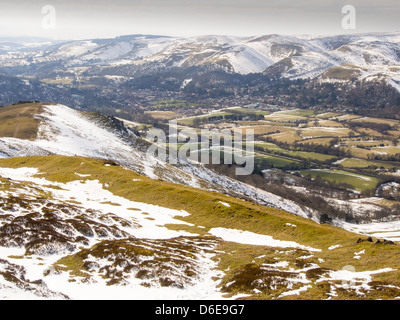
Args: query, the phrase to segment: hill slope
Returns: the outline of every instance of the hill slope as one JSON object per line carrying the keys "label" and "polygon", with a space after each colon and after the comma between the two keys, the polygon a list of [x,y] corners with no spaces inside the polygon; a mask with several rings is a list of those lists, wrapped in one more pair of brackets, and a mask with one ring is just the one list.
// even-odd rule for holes
{"label": "hill slope", "polygon": [[399,270],[399,245],[385,241],[358,241],[361,236],[336,227],[318,224],[310,219],[307,210],[287,200],[230,179],[219,176],[201,166],[183,163],[175,167],[146,156],[140,149],[142,142],[118,120],[101,115],[81,113],[60,105],[33,103],[0,108],[4,120],[2,129],[6,136],[0,139],[0,242],[0,290],[4,298],[65,298],[178,299],[250,298],[265,299],[304,298],[312,299],[345,298],[374,298],[393,299],[400,296]]}
{"label": "hill slope", "polygon": [[151,179],[102,160],[78,157],[50,156],[2,159],[0,163],[1,220],[0,235],[2,272],[0,274],[2,295],[7,298],[27,294],[26,289],[34,285],[41,288],[28,291],[40,298],[75,298],[84,299],[111,298],[134,299],[158,298],[171,299],[239,297],[271,299],[278,298],[306,298],[310,299],[345,298],[394,298],[400,296],[400,285],[398,281],[398,246],[364,242],[356,243],[359,236],[328,225],[319,225],[315,222],[280,211],[219,194]]}
{"label": "hill slope", "polygon": [[[175,167],[146,154],[148,143],[140,139],[120,121],[97,113],[93,114],[80,112],[61,105],[48,104],[43,106],[39,103],[34,105],[41,110],[37,113],[32,113],[30,117],[34,120],[37,132],[35,138],[30,140],[5,137],[0,139],[0,154],[6,157],[56,154],[70,156],[74,155],[97,158],[113,161],[148,177],[224,193],[240,198],[249,199],[256,202],[285,210],[297,215],[318,219],[317,215],[313,217],[314,211],[299,206],[291,201],[287,201],[280,197],[237,181],[217,174],[201,165],[196,165],[186,162],[181,162]],[[15,108],[15,116],[22,110],[31,104],[22,104],[10,108]],[[7,130],[11,131],[15,130],[15,124],[10,123]]]}
{"label": "hill slope", "polygon": [[141,70],[158,71],[172,68],[205,67],[215,68],[241,74],[260,73],[275,74],[278,68],[282,77],[293,79],[319,79],[320,81],[339,82],[346,80],[332,72],[336,68],[352,70],[352,76],[359,80],[384,80],[398,89],[400,81],[399,70],[400,38],[399,33],[373,33],[367,34],[324,36],[298,36],[268,35],[256,37],[205,36],[186,38],[156,36],[136,35],[106,39],[95,39],[66,42],[27,50],[23,47],[23,53],[16,51],[6,52],[0,55],[4,67],[38,66],[41,71],[44,65],[58,66],[71,76],[81,67],[92,67],[98,71],[91,70],[92,74],[105,75],[116,66],[121,70],[126,67],[122,74],[109,74],[128,78],[133,76],[132,70],[137,70],[139,75]]}

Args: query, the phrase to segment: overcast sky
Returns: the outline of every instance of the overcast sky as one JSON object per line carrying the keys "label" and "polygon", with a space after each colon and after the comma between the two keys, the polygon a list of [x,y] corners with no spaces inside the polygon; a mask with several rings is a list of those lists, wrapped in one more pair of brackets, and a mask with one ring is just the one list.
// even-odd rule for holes
{"label": "overcast sky", "polygon": [[[50,0],[46,1],[36,0],[0,0],[0,36],[36,36],[63,39],[76,39],[114,37],[119,35],[136,34],[151,34],[176,36],[219,35],[249,36],[275,33],[282,34],[335,34],[400,31],[400,9],[399,0],[290,0],[113,0]],[[347,30],[342,28],[342,8],[346,5],[352,5],[356,10],[356,30]],[[47,4],[55,8],[55,20],[49,20],[48,14],[42,13],[42,9]],[[51,21],[55,22],[55,29],[46,29]]]}

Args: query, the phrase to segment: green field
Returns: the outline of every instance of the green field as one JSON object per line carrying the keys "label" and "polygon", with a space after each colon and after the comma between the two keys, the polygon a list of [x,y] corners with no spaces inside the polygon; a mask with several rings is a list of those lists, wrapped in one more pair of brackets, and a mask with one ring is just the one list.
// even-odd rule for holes
{"label": "green field", "polygon": [[189,126],[194,126],[196,121],[203,123],[211,122],[216,120],[221,121],[232,121],[235,119],[239,119],[234,121],[241,121],[242,118],[253,116],[262,117],[269,114],[269,112],[255,109],[239,108],[229,108],[227,109],[222,109],[218,111],[220,112],[216,112],[209,114],[190,117],[183,119],[178,120],[178,124]]}
{"label": "green field", "polygon": [[42,79],[41,81],[47,84],[54,84],[71,85],[74,81],[74,79],[70,78],[63,78],[61,79]]}
{"label": "green field", "polygon": [[346,137],[352,134],[356,136],[357,134],[352,130],[347,128],[335,127],[308,127],[310,128],[305,128],[301,130],[302,137],[303,136],[313,138],[319,137],[323,138],[324,137]]}
{"label": "green field", "polygon": [[332,161],[336,159],[336,157],[319,153],[312,152],[296,151],[288,150],[281,148],[275,144],[266,142],[256,142],[254,147],[258,147],[263,149],[264,151],[269,152],[281,154],[285,156],[299,158],[306,160],[312,160],[324,162],[325,161]]}
{"label": "green field", "polygon": [[223,109],[220,111],[236,114],[246,115],[247,114],[264,115],[264,116],[267,115],[271,114],[271,112],[257,109],[253,108],[246,108],[240,107],[242,108],[235,108]]}
{"label": "green field", "polygon": [[354,189],[361,192],[366,190],[375,189],[380,180],[377,178],[350,172],[339,170],[337,170],[313,169],[315,170],[303,170],[299,173],[304,176],[310,176],[315,179],[317,177],[336,183],[345,183],[350,185],[354,187]]}
{"label": "green field", "polygon": [[196,121],[198,121],[204,123],[210,122],[211,120],[212,119],[216,117],[222,117],[221,120],[223,120],[225,116],[229,116],[233,115],[233,113],[227,112],[218,112],[213,114],[198,116],[194,116],[181,119],[177,120],[178,124],[186,126],[194,126]]}
{"label": "green field", "polygon": [[317,113],[316,112],[312,110],[302,109],[296,109],[292,110],[287,110],[275,112],[273,115],[284,115],[296,117],[308,117],[313,116]]}
{"label": "green field", "polygon": [[284,168],[289,165],[297,163],[298,164],[296,161],[282,158],[263,154],[257,153],[256,152],[255,163],[262,169],[263,166],[267,165],[266,169],[269,165],[275,168]]}
{"label": "green field", "polygon": [[149,102],[147,103],[155,109],[163,110],[161,109],[177,109],[193,107],[199,106],[199,104],[195,103],[191,103],[184,100],[177,100],[171,99],[173,100],[162,100]]}
{"label": "green field", "polygon": [[340,113],[329,112],[325,113],[326,112],[318,114],[315,116],[318,118],[325,119],[334,118],[340,116]]}
{"label": "green field", "polygon": [[345,158],[347,159],[344,159],[339,163],[342,167],[347,168],[367,168],[372,166],[380,168],[382,167],[386,169],[389,169],[397,167],[396,166],[392,164],[379,162],[370,161],[362,159],[350,158]]}

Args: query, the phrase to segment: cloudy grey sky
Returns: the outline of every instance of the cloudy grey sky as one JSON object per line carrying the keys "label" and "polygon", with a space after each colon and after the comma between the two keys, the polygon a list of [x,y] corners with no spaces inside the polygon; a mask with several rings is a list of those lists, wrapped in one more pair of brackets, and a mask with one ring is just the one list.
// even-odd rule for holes
{"label": "cloudy grey sky", "polygon": [[[112,37],[136,33],[179,36],[214,35],[218,34],[242,36],[260,35],[273,33],[286,34],[334,34],[400,31],[400,6],[398,0],[271,0],[163,0],[41,0],[0,0],[0,36],[37,36],[61,39],[79,39],[101,37]],[[352,5],[356,10],[356,30],[347,30],[342,28],[342,8],[346,5]],[[42,9],[46,4],[55,7],[55,29],[47,29],[43,27],[43,19],[49,26],[48,14],[42,13]]]}

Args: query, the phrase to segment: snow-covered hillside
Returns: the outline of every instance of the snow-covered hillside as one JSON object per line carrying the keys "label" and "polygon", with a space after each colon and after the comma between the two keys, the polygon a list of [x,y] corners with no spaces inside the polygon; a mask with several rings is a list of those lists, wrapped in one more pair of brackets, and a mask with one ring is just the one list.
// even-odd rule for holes
{"label": "snow-covered hillside", "polygon": [[[8,299],[54,298],[58,299],[66,297],[76,299],[140,299],[192,299],[199,298],[220,299],[221,295],[216,288],[217,283],[211,279],[218,276],[211,254],[206,253],[206,249],[212,250],[217,243],[215,239],[191,239],[192,234],[169,230],[163,226],[172,223],[184,223],[173,218],[187,215],[189,213],[131,201],[114,195],[103,185],[87,176],[83,177],[77,172],[77,180],[66,184],[52,182],[42,178],[35,178],[36,169],[28,168],[12,169],[0,168],[0,176],[14,181],[14,189],[18,182],[23,182],[26,187],[13,191],[1,191],[0,195],[1,199],[23,198],[24,202],[14,203],[11,217],[6,218],[18,229],[18,217],[25,216],[27,220],[30,212],[25,204],[29,203],[43,218],[35,217],[32,223],[41,224],[42,231],[33,234],[27,229],[23,235],[14,232],[5,236],[2,229],[0,254],[3,258],[13,253],[14,258],[0,260],[3,266],[8,266],[9,272],[14,272],[9,266],[17,265],[23,273],[23,282],[34,287],[29,290],[12,286],[12,281],[0,284],[1,295]],[[67,273],[57,272],[52,264],[67,255],[76,252],[81,245],[88,248],[106,240],[130,242],[140,250],[154,250],[154,255],[145,254],[135,256],[136,264],[144,266],[135,268],[137,272],[147,270],[145,264],[153,260],[154,264],[152,273],[159,276],[135,277],[135,272],[128,272],[120,278],[121,285],[108,290],[108,283],[102,279],[102,268],[110,267],[110,255],[107,260],[96,259],[92,256],[87,259],[92,261],[92,270],[99,274],[88,281],[69,281],[74,277]],[[167,263],[163,264],[162,260],[186,259],[186,263],[182,263],[179,269],[168,271]],[[41,279],[45,275],[45,284],[33,286],[27,279]],[[26,249],[33,255],[32,259],[16,258],[17,255],[23,255]],[[169,277],[174,286],[161,285],[163,277]],[[43,202],[37,201],[44,193],[51,194],[51,199]],[[53,216],[51,221],[46,222],[44,217],[50,209]],[[190,269],[193,274],[190,278],[184,275],[185,268]],[[169,251],[162,252],[159,247],[171,244]],[[1,206],[4,211],[7,201],[3,200]],[[189,252],[193,252],[191,259],[186,258]],[[180,246],[179,250],[174,251],[173,246]],[[126,263],[133,263],[127,256]],[[115,258],[123,259],[121,254]],[[145,282],[152,285],[141,285]],[[21,224],[24,229],[28,226]]]}
{"label": "snow-covered hillside", "polygon": [[[161,180],[229,195],[233,197],[252,201],[265,206],[282,210],[292,214],[319,222],[321,213],[282,197],[239,181],[219,174],[207,168],[202,164],[180,159],[177,165],[171,165],[156,158],[152,155],[146,153],[148,146],[143,146],[143,142],[121,122],[115,123],[107,123],[108,117],[83,113],[62,105],[44,105],[41,113],[35,116],[41,120],[36,140],[25,140],[13,138],[0,137],[0,158],[31,156],[46,156],[52,154],[70,156],[78,156],[108,160],[152,179]],[[384,227],[386,239],[398,240],[397,227],[387,229],[384,224],[357,225],[337,221],[336,224],[349,231],[357,231],[362,234],[373,235]]]}
{"label": "snow-covered hillside", "polygon": [[[35,116],[40,121],[37,139],[0,138],[0,155],[3,159],[0,166],[0,294],[3,299],[206,299],[238,298],[250,296],[276,298],[309,294],[331,298],[349,294],[353,297],[386,297],[386,289],[391,288],[390,297],[400,297],[400,286],[391,277],[396,270],[396,263],[388,265],[383,257],[392,254],[396,257],[398,245],[387,243],[357,242],[359,236],[331,226],[319,224],[304,218],[314,217],[310,210],[280,197],[217,174],[199,165],[185,162],[172,166],[147,155],[138,149],[138,138],[117,120],[98,114],[86,114],[61,105],[45,104]],[[349,264],[348,258],[357,267],[350,270],[341,267]],[[383,277],[388,274],[388,280],[374,281],[375,275]],[[359,228],[360,233],[376,231]],[[394,230],[385,226],[386,235]],[[370,268],[362,265],[367,258]],[[353,228],[351,224],[344,224],[343,228]],[[184,188],[180,185],[192,186],[196,188]],[[287,212],[272,209],[267,207],[283,209]],[[20,157],[37,155],[46,157]]]}
{"label": "snow-covered hillside", "polygon": [[184,161],[175,166],[163,162],[137,148],[135,144],[137,137],[123,126],[117,129],[107,128],[99,118],[77,111],[62,105],[45,105],[42,113],[36,116],[41,119],[37,139],[33,141],[22,140],[13,138],[0,138],[0,156],[5,157],[43,155],[54,154],[70,156],[79,156],[103,159],[113,161],[123,166],[148,177],[223,193],[226,193],[239,198],[250,199],[259,203],[286,211],[300,216],[318,219],[310,209],[300,207],[299,205],[268,192],[256,188],[227,177],[222,176],[206,168],[200,164],[194,164]]}
{"label": "snow-covered hillside", "polygon": [[[138,137],[120,122],[118,126],[114,124],[107,124],[104,120],[108,117],[101,117],[83,113],[62,105],[44,105],[42,113],[35,116],[41,120],[37,137],[34,141],[11,138],[0,138],[0,157],[43,156],[54,154],[69,156],[80,156],[108,160],[153,179],[161,180],[230,195],[234,197],[252,201],[270,207],[283,210],[292,214],[319,222],[320,213],[308,207],[299,205],[292,201],[231,178],[219,174],[205,167],[201,164],[180,160],[177,165],[170,165],[146,153],[147,149],[139,146]],[[339,221],[340,226],[348,230],[360,230],[360,233],[371,235],[380,230],[380,224],[371,225],[371,228],[342,223]],[[385,238],[398,240],[395,227],[392,235],[387,234]]]}
{"label": "snow-covered hillside", "polygon": [[[225,227],[215,222],[205,235],[184,231],[184,227],[204,230],[205,226],[186,223],[178,218],[197,214],[131,200],[115,194],[107,183],[108,175],[115,172],[106,162],[96,161],[105,168],[97,167],[93,172],[93,161],[88,158],[69,160],[58,157],[59,161],[68,161],[75,169],[69,182],[59,182],[47,178],[47,173],[32,167],[25,158],[17,167],[10,168],[3,163],[0,170],[0,292],[2,299],[78,299],[83,300],[126,299],[131,300],[156,299],[171,300],[240,298],[265,293],[277,299],[309,292],[321,282],[328,298],[336,297],[348,291],[354,297],[374,296],[379,289],[373,279],[375,275],[391,274],[397,270],[381,261],[380,266],[362,270],[327,268],[322,266],[346,246],[356,261],[363,261],[371,248],[356,250],[353,242],[346,244],[339,236],[323,248],[302,244],[296,241],[281,240],[275,236]],[[249,260],[242,262],[243,266],[237,266],[237,260],[222,271],[218,263],[222,256],[235,255],[237,250],[221,251],[224,245],[246,246],[246,253],[253,251]],[[282,227],[289,235],[303,229],[306,222],[297,218],[299,224],[287,223]],[[132,179],[132,174],[127,174],[119,167],[119,180],[128,178],[132,189],[146,177]],[[394,296],[400,295],[400,288],[394,283],[379,282],[382,288],[390,287]],[[100,170],[106,179],[101,182],[91,175],[98,175]],[[71,174],[71,168],[66,168],[59,176]],[[172,229],[167,226],[179,224],[182,229]],[[232,204],[220,202],[223,207],[229,208]],[[235,269],[233,276],[229,275],[230,267]],[[265,254],[272,254],[274,258],[265,258]]]}
{"label": "snow-covered hillside", "polygon": [[375,79],[384,80],[398,88],[400,81],[400,33],[387,33],[385,34],[365,34],[329,36],[294,36],[272,35],[257,37],[206,36],[185,38],[140,35],[120,37],[113,39],[98,39],[74,41],[28,50],[20,50],[16,49],[0,52],[0,60],[3,66],[16,66],[60,62],[64,67],[122,65],[147,65],[155,68],[168,67],[213,66],[221,67],[228,71],[243,74],[269,72],[268,68],[284,61],[289,66],[281,76],[293,79],[302,78],[316,78],[320,77],[321,81],[338,81],[349,80],[341,74],[326,72],[335,67],[351,68],[358,79],[370,80]]}

